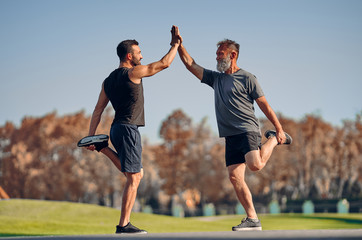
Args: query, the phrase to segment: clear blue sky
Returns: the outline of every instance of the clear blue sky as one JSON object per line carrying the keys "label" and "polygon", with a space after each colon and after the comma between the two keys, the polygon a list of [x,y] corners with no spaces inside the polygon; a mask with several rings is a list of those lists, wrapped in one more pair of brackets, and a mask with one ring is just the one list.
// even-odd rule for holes
{"label": "clear blue sky", "polygon": [[[53,0],[0,0],[0,110],[0,126],[10,121],[18,125],[24,116],[42,116],[55,110],[59,115],[68,114],[83,110],[91,114],[99,94],[102,81],[119,65],[115,50],[118,43],[126,38],[139,40],[143,56],[142,64],[146,64],[160,59],[169,49],[171,25],[178,25],[188,51],[198,64],[212,70],[216,69],[216,43],[225,38],[233,39],[241,45],[238,65],[257,76],[269,102],[275,111],[298,121],[309,113],[315,113],[334,125],[341,125],[343,119],[353,119],[362,109],[362,1],[342,0],[287,0],[209,1],[197,0],[177,1],[167,0],[163,1],[141,0],[137,1]],[[174,110],[180,108],[197,123],[206,116],[209,125],[217,135],[212,89],[202,84],[186,70],[177,55],[170,68],[152,77],[144,79],[146,120],[146,127],[140,130],[142,135],[156,142],[161,122]],[[257,109],[258,118],[264,115]]]}

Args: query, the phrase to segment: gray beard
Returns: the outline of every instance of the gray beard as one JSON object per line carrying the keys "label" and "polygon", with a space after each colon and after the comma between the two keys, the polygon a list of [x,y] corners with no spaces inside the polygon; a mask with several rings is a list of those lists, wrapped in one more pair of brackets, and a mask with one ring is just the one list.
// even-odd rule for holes
{"label": "gray beard", "polygon": [[229,69],[231,65],[231,60],[228,58],[220,60],[217,63],[217,69],[218,71],[223,73]]}

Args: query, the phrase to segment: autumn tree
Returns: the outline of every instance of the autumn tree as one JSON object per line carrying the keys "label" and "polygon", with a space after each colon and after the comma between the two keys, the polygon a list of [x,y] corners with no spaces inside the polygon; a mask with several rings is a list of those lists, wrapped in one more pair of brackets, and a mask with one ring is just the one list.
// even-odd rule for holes
{"label": "autumn tree", "polygon": [[[76,144],[79,139],[87,135],[90,118],[84,115],[84,112],[58,117],[55,112],[39,118],[25,117],[18,129],[11,124],[7,124],[1,128],[1,173],[0,183],[11,197],[20,198],[46,199],[55,200],[86,201],[92,200],[101,202],[119,187],[119,175],[111,164],[101,155],[77,148]],[[104,133],[108,129],[112,119],[108,111],[104,117],[102,123],[99,127],[99,131]]]}
{"label": "autumn tree", "polygon": [[231,199],[235,200],[235,196],[232,193],[232,187],[228,180],[224,157],[224,143],[213,136],[210,130],[206,125],[206,118],[199,125],[193,126],[191,120],[181,110],[177,110],[170,115],[162,124],[160,134],[164,141],[155,152],[156,160],[159,167],[160,177],[165,180],[162,187],[168,194],[172,195],[176,194],[182,198],[182,194],[186,191],[197,192],[200,197],[200,202],[203,203],[214,202],[212,203],[224,202]]}
{"label": "autumn tree", "polygon": [[[92,152],[76,147],[77,140],[87,135],[90,117],[81,112],[59,117],[55,112],[41,117],[25,117],[19,127],[9,122],[0,127],[0,186],[13,198],[26,198],[75,201],[119,206],[121,194],[125,178],[103,154]],[[279,119],[285,131],[293,137],[293,144],[289,146],[277,146],[264,169],[258,173],[246,171],[246,179],[254,198],[267,203],[272,199],[280,200],[284,198],[295,200],[300,199],[324,199],[353,198],[358,199],[362,197],[362,131],[361,114],[357,115],[355,120],[345,120],[342,127],[335,127],[324,121],[320,116],[307,115],[299,121],[289,119],[279,114]],[[232,186],[229,182],[224,156],[224,140],[214,135],[204,119],[198,124],[193,124],[190,118],[180,110],[176,110],[163,121],[160,132],[161,144],[153,145],[144,140],[142,157],[145,173],[138,192],[138,198],[142,205],[151,204],[155,209],[173,196],[177,196],[182,200],[193,198],[194,204],[213,203],[217,205],[237,203]],[[108,133],[113,117],[111,111],[107,109],[98,128],[98,133]],[[262,132],[273,127],[268,120],[260,119]]]}
{"label": "autumn tree", "polygon": [[[330,124],[325,122],[320,116],[308,115],[299,122],[293,120],[287,119],[280,115],[279,119],[285,131],[291,134],[293,138],[293,144],[289,146],[276,147],[264,170],[252,176],[252,191],[254,195],[269,195],[269,199],[274,198],[279,199],[284,196],[290,199],[332,199],[342,197],[343,193],[347,194],[348,190],[352,194],[352,188],[356,189],[360,188],[361,184],[360,176],[361,172],[358,162],[361,162],[361,142],[362,140],[360,127],[361,125],[360,117],[358,115],[355,121],[345,121],[343,128],[334,127]],[[269,121],[262,119],[262,132],[273,127]],[[361,190],[355,190],[355,195],[358,195]]]}
{"label": "autumn tree", "polygon": [[206,203],[223,204],[227,202],[232,202],[237,200],[232,186],[229,180],[225,162],[225,147],[224,140],[213,135],[210,129],[206,124],[207,122],[205,117],[201,122],[201,123],[193,127],[193,137],[189,140],[188,155],[190,167],[189,175],[187,176],[191,181],[191,186],[199,192],[201,197],[201,203]]}
{"label": "autumn tree", "polygon": [[160,131],[160,135],[163,140],[163,142],[156,151],[156,160],[160,170],[159,174],[164,181],[162,187],[168,195],[172,195],[176,194],[180,195],[187,188],[191,187],[191,183],[189,179],[184,177],[185,175],[189,175],[188,171],[190,170],[187,155],[188,142],[191,138],[193,133],[192,130],[191,119],[184,114],[181,110],[175,110],[163,123]]}
{"label": "autumn tree", "polygon": [[333,177],[332,187],[333,195],[338,198],[345,197],[359,197],[353,189],[355,187],[360,188],[357,190],[361,191],[360,187],[357,182],[361,182],[361,177],[362,169],[361,165],[362,159],[362,127],[361,116],[358,114],[355,121],[344,121],[343,128],[337,130],[337,134],[332,143],[333,148],[335,153],[332,158],[333,167],[330,172]]}
{"label": "autumn tree", "polygon": [[139,187],[138,190],[137,198],[141,204],[142,208],[146,205],[150,205],[153,209],[157,209],[161,208],[160,204],[161,198],[160,200],[160,195],[162,180],[160,176],[158,167],[157,167],[155,155],[155,150],[159,147],[156,145],[151,145],[146,138],[143,142],[142,146],[143,150],[142,151],[142,163],[144,171],[144,175]]}

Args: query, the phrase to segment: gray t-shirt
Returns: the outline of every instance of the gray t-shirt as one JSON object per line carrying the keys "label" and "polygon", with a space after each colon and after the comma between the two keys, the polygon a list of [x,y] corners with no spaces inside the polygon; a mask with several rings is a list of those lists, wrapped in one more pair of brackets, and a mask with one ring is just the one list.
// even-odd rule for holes
{"label": "gray t-shirt", "polygon": [[203,78],[201,82],[210,86],[214,89],[215,107],[216,115],[220,137],[223,137],[235,135],[246,132],[260,132],[259,123],[255,115],[254,105],[254,100],[260,97],[264,96],[264,94],[254,75],[242,69],[232,74],[226,74],[204,69]]}

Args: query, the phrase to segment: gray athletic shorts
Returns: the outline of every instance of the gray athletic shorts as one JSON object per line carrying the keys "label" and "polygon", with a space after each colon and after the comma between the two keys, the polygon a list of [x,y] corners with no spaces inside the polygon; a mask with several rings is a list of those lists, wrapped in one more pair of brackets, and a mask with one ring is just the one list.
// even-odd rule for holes
{"label": "gray athletic shorts", "polygon": [[136,125],[123,124],[119,123],[113,123],[110,132],[110,138],[112,143],[115,148],[121,163],[122,172],[139,173],[143,167],[141,161],[142,159],[142,151],[141,138],[140,134]]}
{"label": "gray athletic shorts", "polygon": [[257,150],[260,149],[261,145],[261,137],[260,133],[256,132],[246,132],[244,133],[231,136],[225,137],[226,145],[225,150],[225,154],[226,166],[229,166],[235,164],[245,163],[245,154],[253,150]]}

